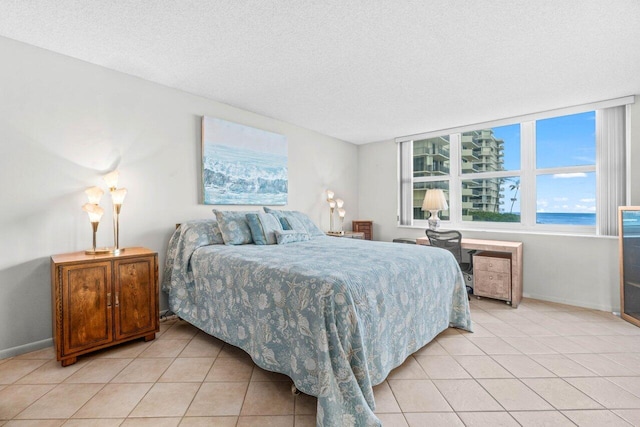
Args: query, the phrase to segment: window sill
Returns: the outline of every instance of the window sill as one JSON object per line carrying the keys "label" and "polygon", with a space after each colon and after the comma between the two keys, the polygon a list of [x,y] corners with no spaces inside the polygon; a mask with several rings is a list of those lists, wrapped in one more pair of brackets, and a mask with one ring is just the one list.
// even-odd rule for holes
{"label": "window sill", "polygon": [[[585,230],[583,226],[580,231],[572,231],[565,228],[558,230],[546,229],[530,230],[519,228],[498,228],[494,226],[484,227],[480,225],[476,226],[458,226],[454,227],[443,221],[439,227],[444,230],[453,229],[460,231],[464,231],[484,233],[507,234],[537,235],[546,236],[582,237],[593,238],[618,239],[618,236],[598,235],[595,234],[595,227],[591,227],[590,230]],[[411,226],[401,225],[397,225],[397,228],[404,229],[411,229],[426,230],[429,226],[417,224]]]}

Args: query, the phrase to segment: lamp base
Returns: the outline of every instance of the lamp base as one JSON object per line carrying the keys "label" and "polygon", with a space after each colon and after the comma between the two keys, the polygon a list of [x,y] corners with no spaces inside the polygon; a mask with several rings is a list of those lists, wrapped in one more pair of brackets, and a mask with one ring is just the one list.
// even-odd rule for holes
{"label": "lamp base", "polygon": [[440,219],[438,216],[438,211],[430,211],[431,213],[430,217],[428,219],[428,225],[429,229],[434,230],[434,231],[438,229],[440,224]]}
{"label": "lamp base", "polygon": [[113,249],[109,248],[97,248],[95,249],[85,250],[85,254],[90,255],[98,255],[111,254],[113,253]]}
{"label": "lamp base", "polygon": [[344,231],[328,231],[327,233],[328,235],[337,236],[343,236],[345,234]]}
{"label": "lamp base", "polygon": [[439,224],[440,225],[438,220],[428,220],[428,228],[435,231],[439,228]]}
{"label": "lamp base", "polygon": [[123,248],[119,248],[117,249],[113,248],[112,250],[111,248],[111,253],[115,255],[118,255],[124,252],[126,250]]}

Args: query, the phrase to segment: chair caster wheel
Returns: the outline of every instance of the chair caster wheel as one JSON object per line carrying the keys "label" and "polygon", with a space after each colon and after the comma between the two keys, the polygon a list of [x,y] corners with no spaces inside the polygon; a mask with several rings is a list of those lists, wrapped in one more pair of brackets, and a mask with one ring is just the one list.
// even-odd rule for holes
{"label": "chair caster wheel", "polygon": [[291,387],[291,393],[294,395],[299,395],[300,393],[300,391],[296,388],[295,384],[292,384]]}

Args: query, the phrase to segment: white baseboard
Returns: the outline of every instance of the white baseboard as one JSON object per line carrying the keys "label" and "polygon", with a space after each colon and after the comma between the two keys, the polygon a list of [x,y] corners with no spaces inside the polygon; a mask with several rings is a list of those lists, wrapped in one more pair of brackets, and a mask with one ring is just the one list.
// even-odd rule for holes
{"label": "white baseboard", "polygon": [[[17,356],[34,351],[36,351],[53,345],[53,338],[49,338],[44,340],[34,342],[18,346],[2,350],[0,350],[0,359],[3,359]],[[167,315],[171,311],[167,309],[160,312],[160,317],[161,319]]]}
{"label": "white baseboard", "polygon": [[550,297],[545,295],[540,295],[528,293],[523,293],[523,297],[568,305],[584,308],[597,310],[614,313],[619,312],[619,307],[615,308],[608,305],[600,304],[584,303],[584,302],[559,298]]}
{"label": "white baseboard", "polygon": [[0,350],[0,359],[18,356],[27,353],[38,350],[48,347],[53,346],[53,338],[49,338],[44,340],[34,342],[14,347],[8,349]]}

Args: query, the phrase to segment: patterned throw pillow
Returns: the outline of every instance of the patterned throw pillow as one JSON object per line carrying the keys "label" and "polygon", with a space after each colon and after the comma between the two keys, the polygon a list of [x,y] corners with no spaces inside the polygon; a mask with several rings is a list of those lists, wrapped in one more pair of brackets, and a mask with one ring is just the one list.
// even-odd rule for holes
{"label": "patterned throw pillow", "polygon": [[289,220],[288,224],[293,230],[306,231],[310,237],[321,236],[325,236],[325,233],[304,213],[297,211],[292,211],[278,210],[267,207],[263,207],[264,211],[276,215],[281,221],[286,230],[287,228],[287,222],[283,221],[285,219]]}
{"label": "patterned throw pillow", "polygon": [[246,217],[247,213],[259,213],[255,211],[221,211],[214,209],[213,211],[216,216],[218,223],[225,245],[234,245],[249,244],[253,242],[251,232]]}
{"label": "patterned throw pillow", "polygon": [[280,218],[280,221],[284,230],[292,230],[302,232],[308,234],[307,229],[303,223],[298,219],[292,216],[285,216]]}
{"label": "patterned throw pillow", "polygon": [[245,215],[251,232],[254,243],[257,245],[277,244],[275,232],[283,230],[280,220],[274,215],[267,213],[251,213]]}
{"label": "patterned throw pillow", "polygon": [[277,241],[278,245],[311,240],[310,239],[309,233],[292,230],[284,230],[282,231],[276,231],[275,234]]}
{"label": "patterned throw pillow", "polygon": [[180,230],[184,237],[190,241],[199,242],[201,246],[217,244],[224,244],[224,240],[217,221],[216,219],[200,219],[198,220],[191,220],[180,224]]}

